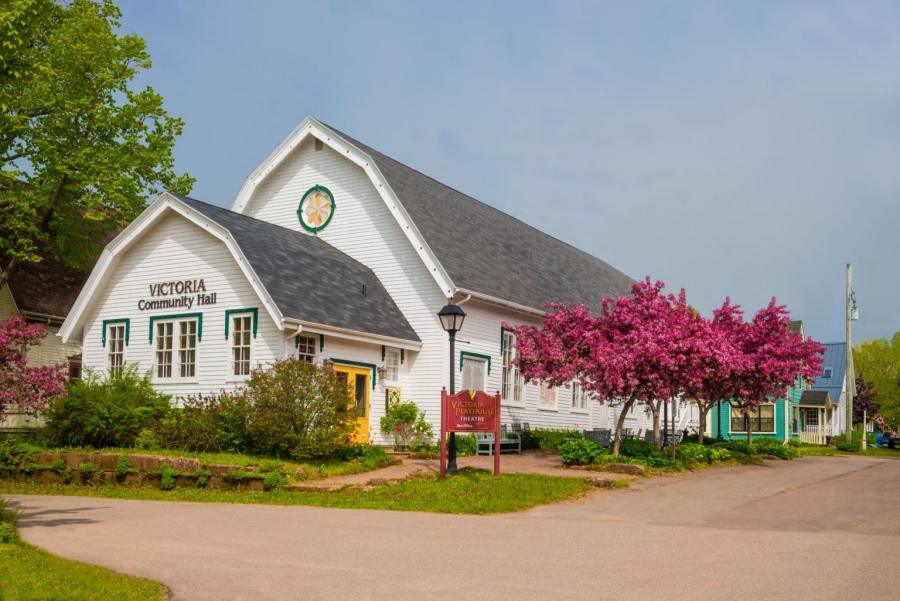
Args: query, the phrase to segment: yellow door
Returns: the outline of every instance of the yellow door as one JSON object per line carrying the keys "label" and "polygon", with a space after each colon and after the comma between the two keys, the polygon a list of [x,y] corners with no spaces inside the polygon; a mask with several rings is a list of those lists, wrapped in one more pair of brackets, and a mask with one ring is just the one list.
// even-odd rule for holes
{"label": "yellow door", "polygon": [[354,442],[364,443],[368,442],[370,430],[370,393],[371,385],[370,381],[371,373],[369,369],[339,365],[335,365],[334,369],[338,377],[347,383],[351,404],[355,407],[357,419],[357,427]]}

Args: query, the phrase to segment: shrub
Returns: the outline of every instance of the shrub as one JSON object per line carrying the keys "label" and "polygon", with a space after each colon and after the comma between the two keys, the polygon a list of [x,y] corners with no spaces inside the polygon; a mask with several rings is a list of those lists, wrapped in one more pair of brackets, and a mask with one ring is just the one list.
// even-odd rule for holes
{"label": "shrub", "polygon": [[433,426],[425,420],[425,413],[419,411],[417,405],[411,401],[404,401],[388,408],[386,415],[380,419],[380,431],[393,434],[395,450],[408,450],[428,444],[433,435]]}
{"label": "shrub", "polygon": [[247,425],[250,406],[245,395],[231,395],[223,391],[219,394],[189,396],[183,402],[182,408],[175,409],[153,429],[161,445],[167,448],[179,449],[202,452],[245,452],[247,445]]}
{"label": "shrub", "polygon": [[848,442],[844,441],[836,444],[836,449],[847,452],[859,452],[861,449],[861,443],[856,441],[852,442]]}
{"label": "shrub", "polygon": [[58,457],[52,464],[52,469],[58,473],[60,473],[64,471],[66,467],[64,460]]}
{"label": "shrub", "polygon": [[142,377],[138,375],[136,364],[129,364],[119,373],[103,378],[98,377],[89,370],[85,370],[85,379],[70,386],[66,396],[55,400],[44,414],[47,422],[47,434],[54,445],[101,448],[109,446],[118,447],[132,447],[139,433],[164,417],[170,411],[170,397],[155,391],[150,383],[149,374]]}
{"label": "shrub", "polygon": [[212,475],[211,471],[203,469],[201,469],[194,473],[197,479],[197,483],[198,487],[203,488],[207,485]]}
{"label": "shrub", "polygon": [[175,486],[175,477],[181,475],[167,464],[162,464],[159,471],[160,473],[160,486],[161,490],[172,490]]}
{"label": "shrub", "polygon": [[771,438],[761,438],[754,441],[753,449],[755,454],[766,454],[773,455],[782,459],[788,460],[796,458],[799,453],[795,447],[786,445],[781,441]]}
{"label": "shrub", "polygon": [[90,477],[96,470],[96,469],[93,463],[88,462],[82,464],[79,468],[80,473],[85,477]]}
{"label": "shrub", "polygon": [[143,429],[135,439],[134,446],[137,449],[150,451],[159,449],[160,445],[152,430],[147,429]]}
{"label": "shrub", "polygon": [[117,477],[123,477],[131,473],[136,473],[137,471],[131,465],[128,459],[127,455],[118,455],[115,471]]}
{"label": "shrub", "polygon": [[525,430],[521,432],[522,446],[523,450],[534,449],[556,449],[569,438],[583,438],[581,430],[555,429],[551,429],[537,428],[533,430]]}
{"label": "shrub", "polygon": [[281,473],[277,471],[274,471],[267,473],[263,481],[264,490],[267,491],[275,490],[281,483],[282,477]]}
{"label": "shrub", "polygon": [[0,543],[7,544],[15,542],[18,538],[18,536],[15,527],[11,522],[4,521],[0,523]]}
{"label": "shrub", "polygon": [[7,543],[15,541],[18,537],[15,527],[20,517],[21,513],[19,510],[7,509],[7,500],[0,497],[0,542]]}
{"label": "shrub", "polygon": [[241,393],[249,400],[249,411],[247,424],[248,452],[280,458],[316,459],[334,456],[337,450],[349,440],[356,426],[356,409],[350,402],[346,381],[342,381],[335,373],[323,367],[288,358],[276,361],[264,369],[255,368]]}
{"label": "shrub", "polygon": [[348,444],[338,448],[336,457],[343,461],[359,460],[366,469],[370,469],[374,467],[378,464],[389,459],[387,452],[383,448],[370,444]]}
{"label": "shrub", "polygon": [[559,445],[560,457],[565,465],[586,465],[594,463],[603,455],[607,454],[607,450],[601,447],[594,441],[582,439],[566,442]]}
{"label": "shrub", "polygon": [[712,463],[714,455],[714,449],[693,443],[685,443],[678,449],[677,454],[678,458],[687,464],[700,463]]}
{"label": "shrub", "polygon": [[477,440],[474,435],[468,434],[456,434],[455,438],[456,440],[457,456],[471,456],[476,455],[478,446]]}
{"label": "shrub", "polygon": [[647,458],[657,454],[657,449],[651,444],[639,439],[630,438],[626,438],[621,440],[619,449],[619,453],[624,456],[639,458]]}

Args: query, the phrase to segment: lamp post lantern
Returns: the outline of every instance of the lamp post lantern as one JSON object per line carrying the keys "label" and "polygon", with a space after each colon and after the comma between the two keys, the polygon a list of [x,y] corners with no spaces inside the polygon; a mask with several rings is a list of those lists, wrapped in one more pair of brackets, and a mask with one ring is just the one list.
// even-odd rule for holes
{"label": "lamp post lantern", "polygon": [[[449,335],[450,361],[450,383],[449,390],[451,395],[455,394],[455,333],[461,329],[466,314],[458,305],[448,304],[441,309],[438,314],[443,328]],[[447,474],[458,475],[459,471],[456,462],[456,453],[455,432],[450,432],[448,444]]]}

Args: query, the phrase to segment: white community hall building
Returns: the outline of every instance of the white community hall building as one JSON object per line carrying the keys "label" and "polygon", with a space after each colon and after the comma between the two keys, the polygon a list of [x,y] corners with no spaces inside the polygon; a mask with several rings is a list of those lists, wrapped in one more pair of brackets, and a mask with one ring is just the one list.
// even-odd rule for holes
{"label": "white community hall building", "polygon": [[[586,429],[615,427],[616,410],[592,401],[575,386],[556,388],[527,384],[513,364],[515,338],[501,323],[540,325],[545,302],[584,302],[598,308],[603,298],[629,294],[632,279],[610,265],[393,160],[308,116],[249,176],[229,210],[165,192],[107,246],[61,328],[63,342],[81,344],[83,365],[98,372],[137,362],[142,372],[149,370],[155,387],[178,398],[236,388],[254,367],[288,355],[316,363],[333,362],[335,371],[346,375],[355,396],[362,439],[385,445],[391,438],[377,426],[390,402],[413,400],[437,428],[441,388],[450,384],[449,342],[436,313],[450,301],[462,306],[467,316],[456,343],[456,389],[481,389],[502,395],[501,422],[511,426]],[[647,428],[651,423],[640,406],[626,419],[625,428]],[[692,416],[682,406],[677,429],[684,428]]]}

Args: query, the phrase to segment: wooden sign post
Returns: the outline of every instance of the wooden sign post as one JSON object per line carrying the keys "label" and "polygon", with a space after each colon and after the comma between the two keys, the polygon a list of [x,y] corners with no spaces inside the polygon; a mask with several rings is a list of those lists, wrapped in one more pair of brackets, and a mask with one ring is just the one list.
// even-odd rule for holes
{"label": "wooden sign post", "polygon": [[499,390],[493,398],[483,391],[468,391],[464,390],[454,395],[448,395],[446,388],[442,388],[441,415],[441,426],[440,477],[445,479],[447,448],[446,436],[448,432],[468,433],[477,432],[494,434],[494,475],[498,477],[500,469],[500,395]]}

